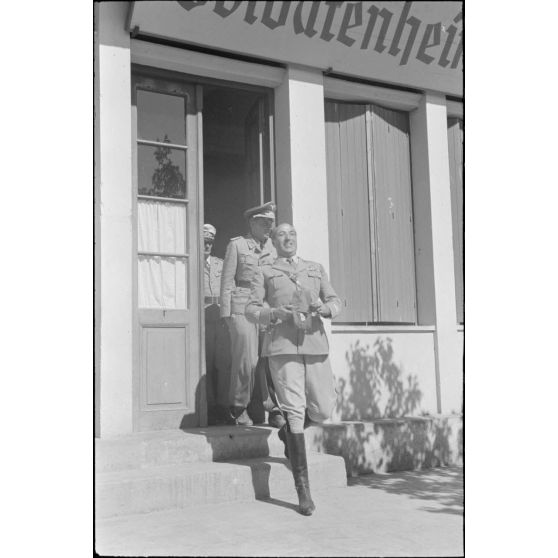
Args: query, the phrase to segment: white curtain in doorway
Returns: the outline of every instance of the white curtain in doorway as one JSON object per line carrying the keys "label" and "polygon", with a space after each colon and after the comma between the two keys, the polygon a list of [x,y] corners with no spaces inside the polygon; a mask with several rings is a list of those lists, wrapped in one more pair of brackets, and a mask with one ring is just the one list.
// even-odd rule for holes
{"label": "white curtain in doorway", "polygon": [[[180,309],[186,308],[187,294],[187,258],[150,255],[138,255],[138,304],[140,308],[157,308]],[[184,204],[146,200],[138,200],[138,251],[182,254],[186,252],[186,208]]]}

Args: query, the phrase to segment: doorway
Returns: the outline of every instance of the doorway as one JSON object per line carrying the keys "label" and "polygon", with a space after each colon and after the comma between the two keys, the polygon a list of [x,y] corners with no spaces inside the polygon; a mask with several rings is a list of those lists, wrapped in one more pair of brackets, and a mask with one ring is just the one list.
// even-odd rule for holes
{"label": "doorway", "polygon": [[[274,200],[273,179],[271,172],[273,155],[269,131],[272,125],[269,108],[270,94],[265,91],[249,88],[225,87],[218,85],[204,85],[203,90],[203,188],[204,222],[213,225],[217,230],[211,255],[224,260],[229,239],[247,234],[247,224],[243,216],[246,209]],[[217,424],[224,419],[222,413],[227,413],[230,382],[231,348],[228,331],[219,318],[220,309],[213,298],[204,300],[205,338],[205,371],[206,403],[209,424]],[[221,264],[212,259],[205,267],[204,287],[207,284],[205,296],[212,297],[218,294],[221,278]]]}
{"label": "doorway", "polygon": [[213,255],[224,259],[226,247],[231,238],[247,233],[243,213],[246,209],[275,199],[272,175],[270,171],[272,155],[269,134],[271,116],[269,109],[270,94],[264,90],[205,85],[203,89],[203,182],[204,222],[213,224],[217,230]]}
{"label": "doorway", "polygon": [[134,296],[136,303],[134,326],[134,429],[140,431],[206,425],[204,332],[202,224],[211,223],[218,229],[213,255],[223,258],[229,239],[246,233],[243,212],[248,208],[274,199],[271,97],[271,90],[256,87],[231,85],[148,68],[134,66],[132,80],[133,176],[136,261],[134,265]]}

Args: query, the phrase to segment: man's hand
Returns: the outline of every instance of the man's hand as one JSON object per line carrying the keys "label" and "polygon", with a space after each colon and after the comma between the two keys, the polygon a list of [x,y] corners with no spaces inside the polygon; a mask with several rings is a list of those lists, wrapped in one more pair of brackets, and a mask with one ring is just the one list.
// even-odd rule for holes
{"label": "man's hand", "polygon": [[273,316],[274,318],[282,321],[286,321],[291,315],[292,317],[292,305],[286,305],[276,308],[273,309]]}
{"label": "man's hand", "polygon": [[323,302],[319,300],[310,304],[310,311],[319,313],[321,317],[331,317],[331,312],[328,306],[322,303]]}

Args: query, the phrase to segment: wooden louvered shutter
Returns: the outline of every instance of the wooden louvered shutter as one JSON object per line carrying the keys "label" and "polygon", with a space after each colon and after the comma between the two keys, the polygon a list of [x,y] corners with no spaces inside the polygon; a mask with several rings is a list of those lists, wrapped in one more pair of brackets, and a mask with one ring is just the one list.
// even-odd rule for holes
{"label": "wooden louvered shutter", "polygon": [[457,118],[448,118],[448,137],[449,155],[450,181],[452,208],[455,283],[457,311],[457,319],[458,323],[463,323],[464,319],[463,264],[463,196],[464,190],[462,173],[463,157],[463,121]]}
{"label": "wooden louvered shutter", "polygon": [[372,165],[371,195],[372,213],[375,217],[372,251],[372,259],[377,279],[377,311],[374,321],[401,323],[416,323],[416,301],[414,259],[409,131],[408,115],[405,113],[371,105]]}
{"label": "wooden louvered shutter", "polygon": [[344,305],[342,313],[336,318],[336,322],[369,322],[373,320],[372,297],[372,280],[370,256],[370,243],[367,154],[366,106],[325,101],[327,162],[329,234],[331,280]]}
{"label": "wooden louvered shutter", "polygon": [[344,311],[337,317],[336,322],[353,322],[416,323],[416,306],[409,132],[408,114],[370,105],[348,104],[326,101],[325,105],[331,278],[344,303]]}

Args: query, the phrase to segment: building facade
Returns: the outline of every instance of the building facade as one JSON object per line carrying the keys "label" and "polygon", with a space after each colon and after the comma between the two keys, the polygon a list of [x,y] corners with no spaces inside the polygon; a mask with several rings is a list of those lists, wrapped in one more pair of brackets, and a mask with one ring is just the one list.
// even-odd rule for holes
{"label": "building facade", "polygon": [[331,359],[339,393],[332,421],[462,415],[463,359],[463,147],[462,4],[458,2],[156,2],[103,2],[95,5],[95,424],[97,437],[105,438],[142,431],[207,425],[204,381],[203,308],[199,298],[203,282],[203,222],[217,226],[215,253],[222,258],[229,239],[245,232],[241,213],[246,208],[272,199],[278,206],[278,222],[289,221],[298,229],[299,256],[322,262],[345,306],[341,315],[328,326]]}

